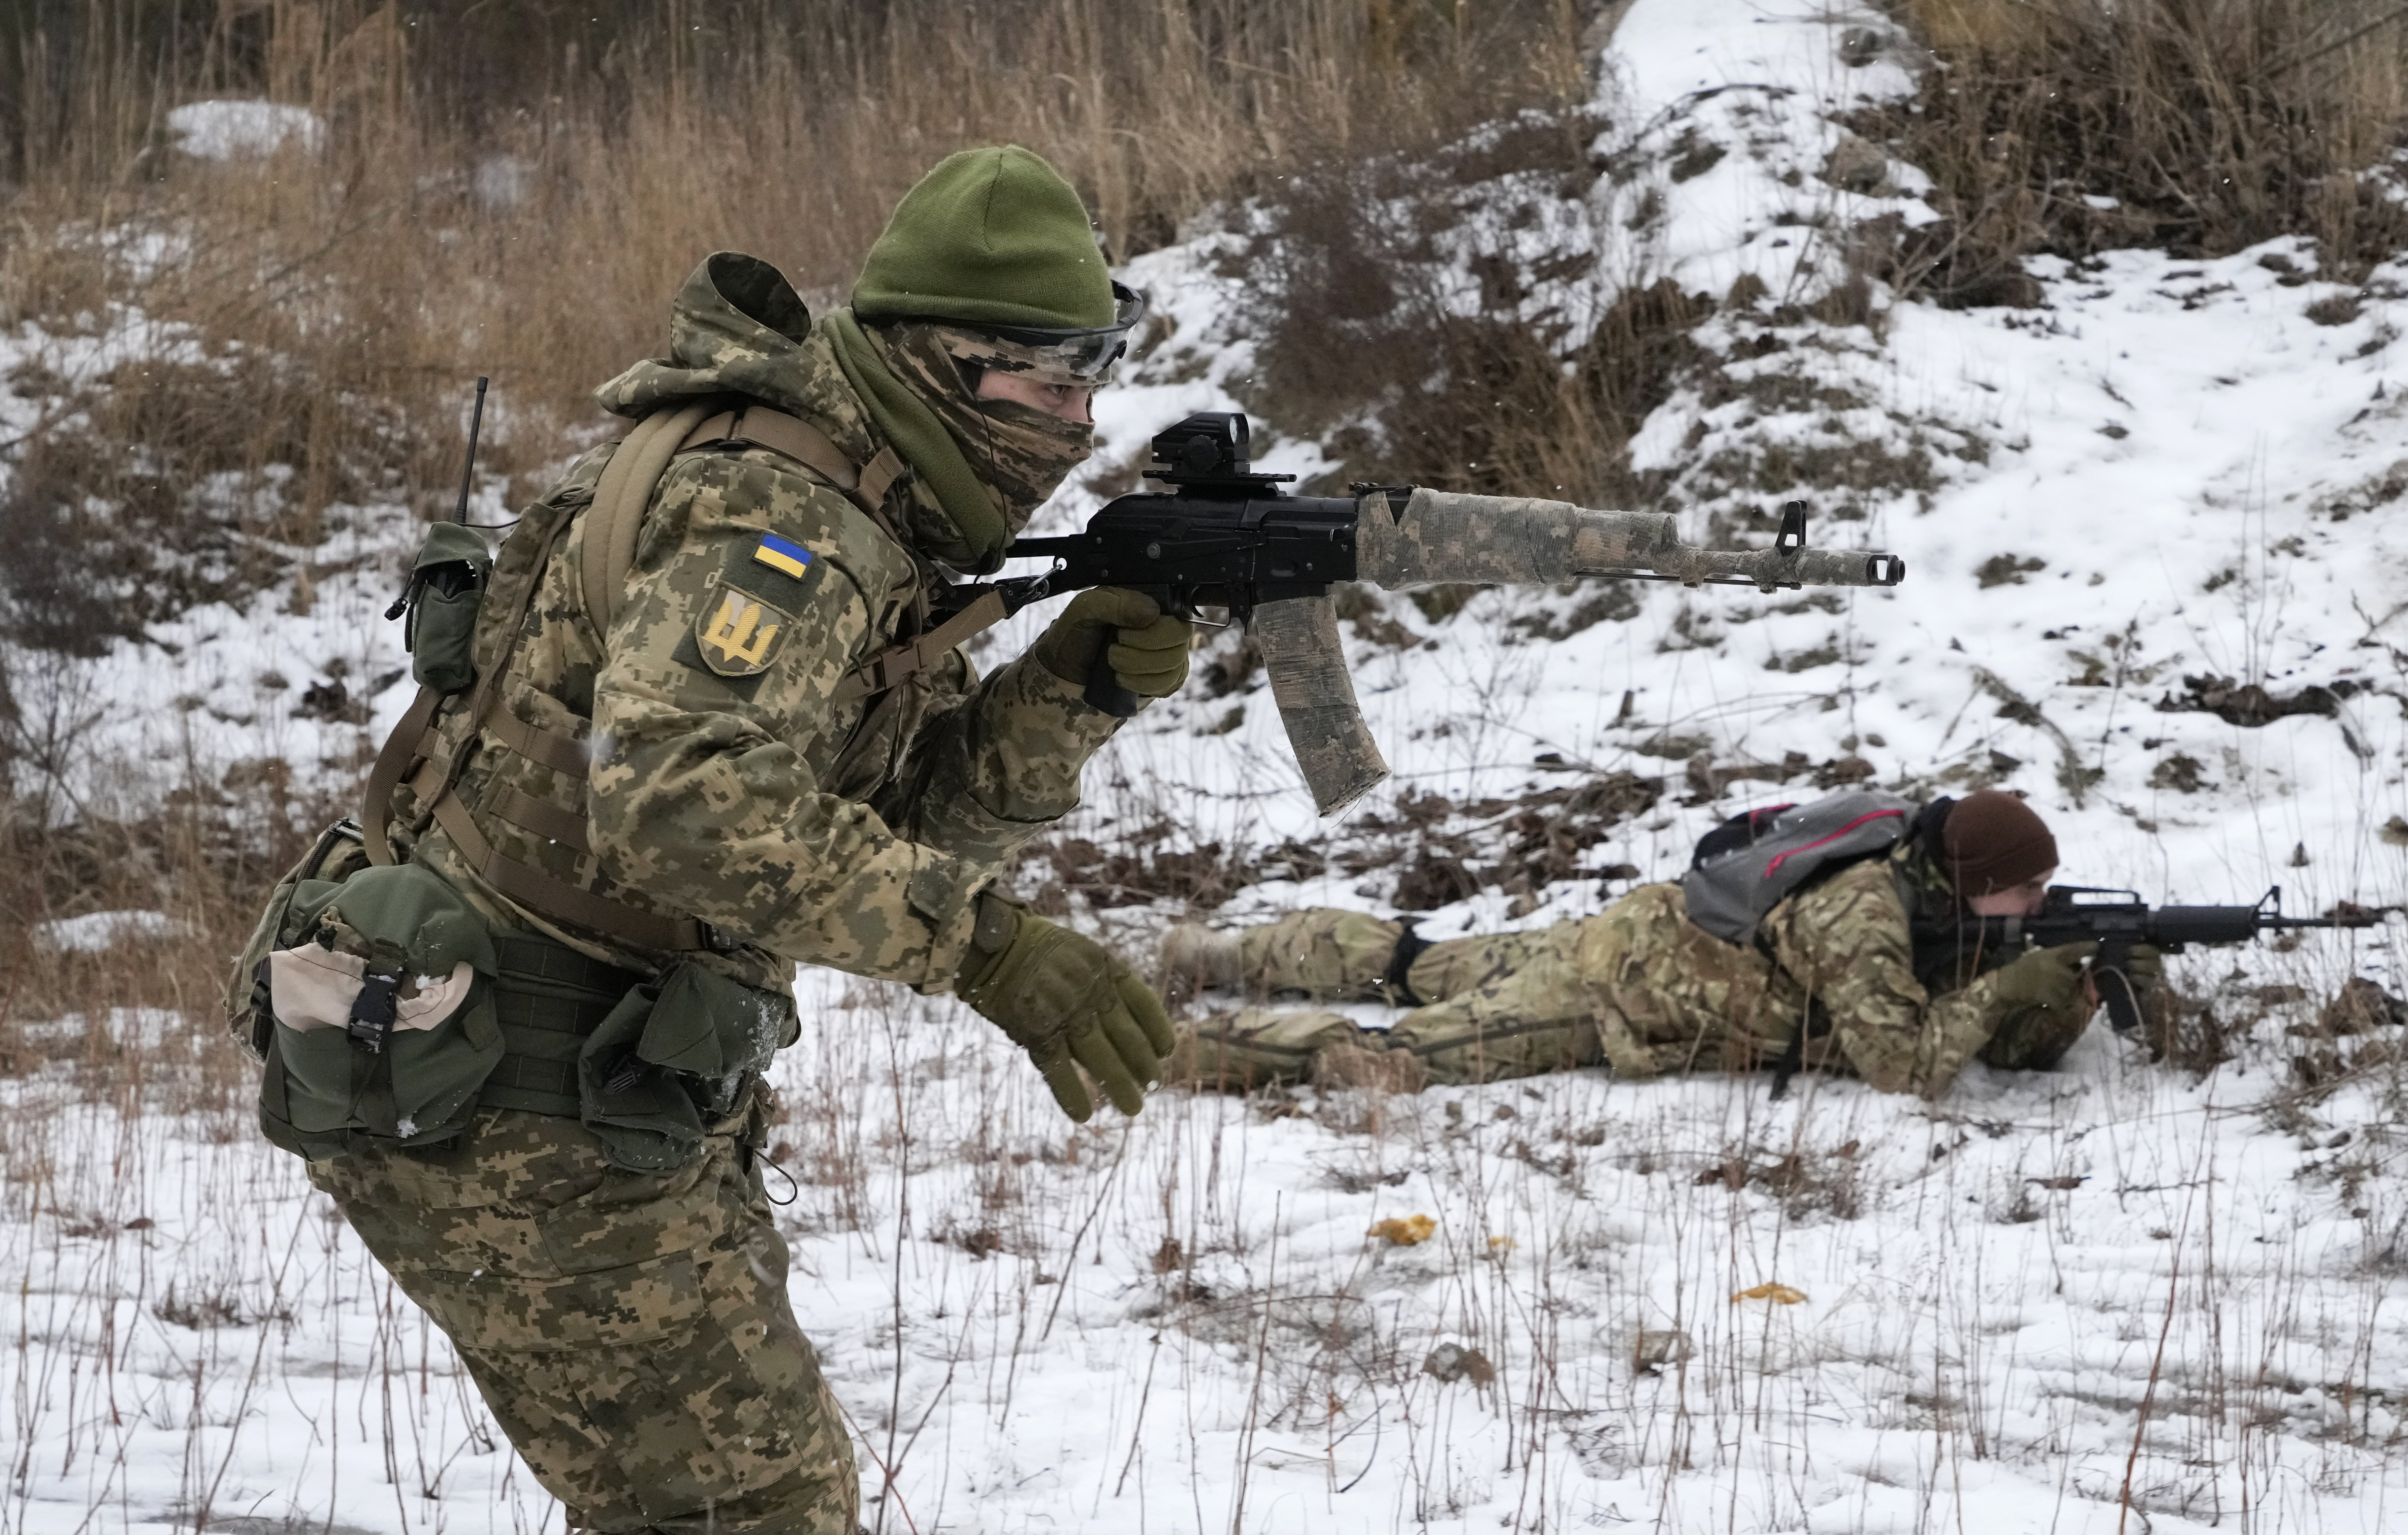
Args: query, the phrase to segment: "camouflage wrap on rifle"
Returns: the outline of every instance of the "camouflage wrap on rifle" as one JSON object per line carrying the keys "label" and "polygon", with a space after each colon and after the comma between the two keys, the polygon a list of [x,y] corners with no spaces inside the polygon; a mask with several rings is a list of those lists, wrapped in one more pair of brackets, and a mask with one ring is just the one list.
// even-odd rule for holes
{"label": "camouflage wrap on rifle", "polygon": [[1591,509],[1555,500],[1475,495],[1420,488],[1412,490],[1400,517],[1390,513],[1386,492],[1365,496],[1355,532],[1357,579],[1388,589],[1440,583],[1555,584],[1588,576],[1642,572],[1691,583],[1707,581],[1749,581],[1763,585],[1870,586],[1894,584],[1901,569],[1891,556],[1823,549],[1717,551],[1682,544],[1671,514]]}

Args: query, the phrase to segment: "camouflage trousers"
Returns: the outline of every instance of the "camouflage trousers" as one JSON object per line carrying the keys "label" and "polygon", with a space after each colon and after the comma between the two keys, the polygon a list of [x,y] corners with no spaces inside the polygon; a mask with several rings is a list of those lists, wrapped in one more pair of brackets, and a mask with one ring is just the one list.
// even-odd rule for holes
{"label": "camouflage trousers", "polygon": [[[1435,943],[1415,957],[1405,977],[1412,992],[1429,1004],[1411,1011],[1392,1030],[1366,1032],[1341,1013],[1250,1009],[1192,1028],[1182,1050],[1182,1075],[1234,1089],[1327,1075],[1330,1047],[1410,1052],[1419,1062],[1413,1080],[1467,1084],[1599,1063],[1604,1059],[1594,1011],[1580,976],[1581,924],[1565,924],[1534,932],[1460,939]],[[1403,928],[1361,913],[1325,909],[1298,912],[1240,934],[1241,963],[1255,989],[1334,1000],[1383,1000],[1383,980]]]}
{"label": "camouflage trousers", "polygon": [[490,1410],[542,1485],[568,1506],[572,1527],[614,1533],[650,1530],[740,1535],[854,1535],[859,1494],[850,1442],[811,1347],[795,1321],[784,1287],[789,1257],[741,1143],[742,1120],[714,1126],[696,1163],[671,1174],[637,1174],[609,1167],[597,1141],[575,1119],[487,1109],[457,1145],[432,1152],[364,1152],[309,1165],[311,1181],[335,1199],[372,1254],[452,1340]]}
{"label": "camouflage trousers", "polygon": [[[1464,1085],[1600,1064],[1634,1080],[1693,1069],[1756,1069],[1776,1064],[1809,1014],[1803,992],[1757,951],[1723,942],[1688,922],[1677,884],[1641,886],[1600,915],[1525,932],[1434,942],[1412,960],[1405,980],[1424,1001],[1387,1030],[1367,1030],[1339,1012],[1250,1008],[1191,1027],[1177,1064],[1185,1078],[1234,1089],[1352,1074],[1351,1052],[1409,1052],[1420,1064],[1402,1080]],[[1385,974],[1404,928],[1359,912],[1316,908],[1239,934],[1240,964],[1251,990],[1323,1000],[1383,1000]],[[2002,1019],[1978,1057],[2007,1069],[2052,1068],[2081,1033],[2087,1016],[2033,1012]],[[1850,1070],[1829,1034],[1815,1026],[1800,1054],[1809,1070]]]}

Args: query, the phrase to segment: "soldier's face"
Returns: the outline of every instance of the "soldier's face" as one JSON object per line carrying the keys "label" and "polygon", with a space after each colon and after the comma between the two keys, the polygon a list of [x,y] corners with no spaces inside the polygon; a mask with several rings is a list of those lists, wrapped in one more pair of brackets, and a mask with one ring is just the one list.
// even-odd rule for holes
{"label": "soldier's face", "polygon": [[1967,897],[1967,906],[1974,915],[1985,917],[2027,917],[2038,914],[2042,907],[2047,887],[2057,871],[2051,868],[2030,880],[2011,887],[1980,896]]}
{"label": "soldier's face", "polygon": [[1032,407],[1071,423],[1085,424],[1092,422],[1089,407],[1093,387],[1043,381],[1031,376],[990,367],[980,372],[976,397],[1002,399]]}

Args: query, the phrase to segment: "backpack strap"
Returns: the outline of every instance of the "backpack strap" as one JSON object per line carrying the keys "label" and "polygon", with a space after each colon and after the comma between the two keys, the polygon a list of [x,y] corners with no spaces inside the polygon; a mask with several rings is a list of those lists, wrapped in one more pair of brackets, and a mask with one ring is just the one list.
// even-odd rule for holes
{"label": "backpack strap", "polygon": [[975,601],[925,633],[882,651],[840,679],[830,696],[835,701],[843,702],[890,690],[909,677],[934,666],[958,645],[1001,622],[1010,614],[1001,595],[990,588]]}
{"label": "backpack strap", "polygon": [[580,554],[580,574],[585,609],[598,634],[607,637],[630,570],[646,509],[661,477],[694,428],[712,414],[708,401],[690,404],[675,411],[657,411],[637,423],[616,448],[599,481],[592,505],[583,512],[587,524]]}
{"label": "backpack strap", "polygon": [[422,685],[408,710],[380,748],[365,788],[362,815],[364,847],[372,866],[389,866],[396,862],[387,832],[393,793],[421,760],[436,717],[446,696]]}

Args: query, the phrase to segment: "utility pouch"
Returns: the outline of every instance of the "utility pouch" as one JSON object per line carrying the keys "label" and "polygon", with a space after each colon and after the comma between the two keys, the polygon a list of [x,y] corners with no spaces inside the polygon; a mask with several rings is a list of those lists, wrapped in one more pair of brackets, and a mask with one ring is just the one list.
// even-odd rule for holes
{"label": "utility pouch", "polygon": [[339,882],[311,877],[295,884],[281,927],[296,940],[269,950],[261,963],[270,1020],[260,1098],[261,1126],[270,1141],[312,1160],[338,1155],[358,1138],[413,1146],[448,1140],[465,1129],[477,1106],[478,1092],[506,1052],[490,994],[497,964],[484,919],[437,876],[416,865],[359,868]]}
{"label": "utility pouch", "polygon": [[309,852],[280,878],[231,971],[222,1003],[226,1024],[233,1038],[255,1062],[265,1061],[273,1034],[266,962],[267,954],[300,941],[301,930],[293,922],[293,906],[297,888],[307,881],[338,882],[368,865],[361,824],[348,817],[326,827]]}
{"label": "utility pouch", "polygon": [[411,655],[414,681],[440,696],[465,692],[475,679],[472,651],[479,610],[493,567],[492,553],[480,531],[454,522],[432,524],[413,563],[405,643]]}
{"label": "utility pouch", "polygon": [[581,1122],[601,1140],[614,1164],[639,1172],[667,1171],[685,1165],[696,1155],[707,1126],[737,1112],[747,1089],[778,1049],[796,1037],[799,1026],[789,997],[747,986],[687,960],[672,966],[661,978],[632,989],[583,1043],[578,1064]]}

